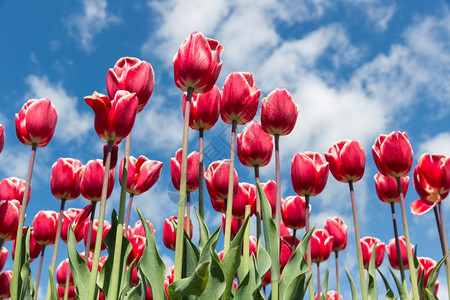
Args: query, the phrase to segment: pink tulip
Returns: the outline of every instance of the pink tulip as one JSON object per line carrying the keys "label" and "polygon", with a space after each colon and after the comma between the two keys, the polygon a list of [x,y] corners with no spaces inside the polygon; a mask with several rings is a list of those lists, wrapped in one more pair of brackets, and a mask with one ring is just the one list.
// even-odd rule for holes
{"label": "pink tulip", "polygon": [[131,93],[121,90],[116,92],[113,101],[108,96],[95,92],[90,96],[86,96],[84,99],[87,104],[92,108],[95,114],[95,121],[94,126],[97,133],[100,138],[105,141],[113,141],[117,143],[126,137],[131,131],[134,124],[137,111],[138,99],[135,93]]}
{"label": "pink tulip", "polygon": [[[193,192],[197,190],[199,186],[199,160],[200,154],[196,151],[192,151],[187,157],[187,168],[186,187],[186,191]],[[182,150],[181,148],[176,152],[175,157],[172,157],[170,163],[170,167],[172,182],[176,190],[180,190],[181,167],[182,155]]]}
{"label": "pink tulip", "polygon": [[250,214],[254,214],[256,210],[256,189],[255,185],[248,183],[238,183],[238,190],[236,195],[233,199],[232,214],[234,218],[241,219],[245,219],[245,205],[251,205]]}
{"label": "pink tulip", "polygon": [[329,234],[333,239],[333,243],[332,250],[333,252],[337,251],[341,251],[345,249],[347,245],[347,226],[344,222],[342,218],[338,217],[334,217],[330,218],[327,218],[323,227]]}
{"label": "pink tulip", "polygon": [[[103,228],[101,250],[105,250],[106,249],[106,245],[104,244],[104,240],[106,236],[111,229],[111,226],[108,221],[107,222],[105,219]],[[96,238],[99,223],[98,220],[94,220],[92,228],[92,236]],[[90,252],[94,252],[96,240],[97,239],[91,238],[90,245],[89,250],[90,248]],[[89,226],[85,226],[84,231],[84,243],[86,246],[87,242],[87,238],[89,229]]]}
{"label": "pink tulip", "polygon": [[443,155],[434,154],[432,155],[428,154],[424,154],[419,158],[418,165],[418,176],[423,188],[430,194],[434,193],[443,194],[448,192],[450,188],[450,158],[448,158]]}
{"label": "pink tulip", "polygon": [[[389,261],[393,269],[399,270],[399,262],[397,253],[397,249],[395,241],[395,239],[391,239],[386,249],[388,254]],[[408,257],[405,238],[406,237],[402,236],[400,238],[399,236],[400,251],[402,258],[403,266],[405,270],[409,269],[408,261]],[[411,244],[411,250],[410,248],[411,253],[414,253],[414,248]]]}
{"label": "pink tulip", "polygon": [[5,141],[5,137],[4,126],[0,124],[0,153],[1,153],[4,147]]}
{"label": "pink tulip", "polygon": [[376,140],[372,148],[372,152],[375,163],[379,171],[384,175],[390,177],[403,177],[407,175],[412,168],[413,154],[412,148],[406,133],[399,132],[397,133],[393,132],[389,135],[380,135]]}
{"label": "pink tulip", "polygon": [[237,153],[239,160],[244,166],[251,167],[258,166],[262,167],[267,165],[270,161],[272,155],[273,149],[273,141],[272,137],[263,130],[260,122],[254,121],[246,126],[240,134],[238,134],[237,143]]}
{"label": "pink tulip", "polygon": [[53,136],[57,121],[57,112],[51,101],[47,98],[43,98],[41,99],[32,99],[27,101],[15,116],[16,134],[20,142],[26,145],[31,145],[35,144],[39,147],[44,147],[49,143]]}
{"label": "pink tulip", "polygon": [[[173,216],[168,219],[165,219],[164,223],[163,224],[163,241],[165,246],[169,249],[175,251],[176,237],[176,229],[173,224],[172,220],[176,222],[178,218]],[[192,220],[190,223],[189,237],[192,238],[193,231]],[[186,220],[186,215],[185,217],[184,230],[186,230],[187,223]]]}
{"label": "pink tulip", "polygon": [[193,93],[206,93],[213,87],[220,73],[222,66],[222,62],[220,59],[220,55],[224,47],[216,41],[211,39],[205,38],[202,33],[195,31],[190,36],[182,42],[173,60],[174,70],[174,78],[176,86],[186,93],[189,88],[193,89]]}
{"label": "pink tulip", "polygon": [[130,265],[135,259],[135,264],[137,264],[142,256],[143,255],[146,244],[146,238],[138,235],[135,235],[129,238],[132,246],[132,249],[129,255],[127,260],[127,264]]}
{"label": "pink tulip", "polygon": [[67,243],[69,224],[71,224],[73,229],[76,240],[78,242],[82,240],[84,236],[84,232],[86,224],[89,224],[88,218],[92,210],[92,206],[91,204],[82,209],[78,209],[70,208],[64,211],[63,217],[63,221],[61,231],[61,237],[63,241]]}
{"label": "pink tulip", "polygon": [[[236,218],[232,216],[231,225],[231,239],[233,239],[236,235],[239,229],[239,220]],[[222,230],[224,234],[226,234],[225,233],[226,215],[224,214],[225,210],[225,207],[222,215]],[[223,200],[222,202],[224,203]]]}
{"label": "pink tulip", "polygon": [[[133,228],[133,232],[135,236],[138,235],[143,237],[146,238],[146,236],[145,231],[143,226],[142,221],[141,222],[140,220],[135,223]],[[155,230],[152,224],[148,221],[147,222],[148,226],[149,226],[153,233],[154,234],[155,234]]]}
{"label": "pink tulip", "polygon": [[328,162],[325,161],[319,153],[306,152],[304,153],[297,153],[292,160],[291,169],[291,181],[294,189],[297,194],[303,196],[307,195],[314,196],[322,192],[326,184],[328,176],[329,166]]}
{"label": "pink tulip", "polygon": [[[129,166],[127,180],[127,192],[134,195],[138,195],[143,193],[147,191],[156,183],[160,176],[161,170],[163,166],[163,163],[158,161],[150,160],[146,156],[141,155],[138,159],[132,156],[129,157]],[[123,157],[120,164],[119,173],[119,180],[122,184],[123,168],[124,161]]]}
{"label": "pink tulip", "polygon": [[[75,300],[76,298],[75,286],[71,286],[69,287],[68,296],[67,300]],[[64,299],[65,289],[65,287],[63,286],[58,286],[57,289],[59,299]],[[100,297],[99,298],[100,300]]]}
{"label": "pink tulip", "polygon": [[332,174],[338,181],[346,183],[359,181],[362,177],[364,173],[366,160],[366,156],[363,146],[356,140],[343,140],[333,145],[325,155],[325,158],[328,162],[330,166],[330,171]]}
{"label": "pink tulip", "polygon": [[[378,197],[382,202],[387,203],[400,203],[400,199],[398,189],[397,182],[395,178],[384,176],[379,172],[374,176],[376,192]],[[401,183],[402,187],[403,195],[406,195],[409,183],[409,177],[408,176],[404,177],[401,177]]]}
{"label": "pink tulip", "polygon": [[19,218],[21,206],[18,200],[0,200],[0,240],[10,241],[16,238],[18,227]]}
{"label": "pink tulip", "polygon": [[[80,185],[81,191],[82,196],[88,200],[96,202],[101,200],[101,196],[102,190],[103,180],[105,169],[100,159],[95,160],[90,160],[86,165],[81,172],[81,181]],[[107,198],[109,198],[112,192],[114,185],[114,171],[112,168],[110,171],[107,190]]]}
{"label": "pink tulip", "polygon": [[[214,210],[220,213],[225,213],[226,211],[226,207],[224,199],[217,199],[213,196],[210,196],[211,204]],[[224,225],[223,230],[225,227]]]}
{"label": "pink tulip", "polygon": [[[222,160],[220,161],[216,161],[210,164],[204,176],[208,192],[211,198],[215,197],[214,198],[222,201],[226,199],[228,194],[228,188],[230,161],[228,160]],[[237,194],[238,181],[238,175],[235,169],[234,172],[233,190],[234,194],[233,197]]]}
{"label": "pink tulip", "polygon": [[123,57],[118,60],[113,68],[108,70],[106,84],[109,97],[113,99],[118,90],[124,90],[131,93],[135,93],[138,100],[137,112],[141,112],[152,94],[155,83],[154,73],[151,64],[145,61],[141,61],[140,59],[132,57]]}
{"label": "pink tulip", "polygon": [[279,254],[280,270],[282,271],[288,262],[297,246],[300,242],[299,238],[295,238],[294,248],[293,245],[293,236],[291,235],[283,235],[285,236],[281,236],[280,241],[280,256]]}
{"label": "pink tulip", "polygon": [[[23,200],[24,192],[26,184],[26,181],[18,178],[16,177],[10,177],[8,178],[2,179],[0,182],[0,199],[3,200],[18,200],[22,205]],[[27,204],[28,204],[31,196],[31,184],[30,186],[30,190],[29,192]]]}
{"label": "pink tulip", "polygon": [[53,245],[55,242],[59,214],[54,211],[48,211],[40,210],[35,216],[33,220],[33,226],[35,238],[37,243],[41,245]]}
{"label": "pink tulip", "polygon": [[283,88],[277,88],[268,95],[267,97],[262,100],[261,117],[261,122],[263,130],[272,135],[287,135],[294,129],[298,115],[298,108],[289,92]]}
{"label": "pink tulip", "polygon": [[69,158],[59,158],[53,165],[50,180],[51,191],[54,197],[60,200],[69,200],[77,198],[80,194],[80,173],[82,169],[82,165],[80,161],[75,159]]}
{"label": "pink tulip", "polygon": [[222,89],[220,103],[220,112],[222,120],[228,124],[232,124],[233,120],[240,124],[245,124],[252,120],[255,116],[258,108],[261,91],[257,89],[252,73],[234,72],[227,76]]}
{"label": "pink tulip", "polygon": [[11,297],[10,291],[10,287],[12,276],[12,271],[5,271],[0,274],[0,299],[7,299]]}
{"label": "pink tulip", "polygon": [[8,248],[2,247],[1,251],[0,260],[0,270],[1,272],[6,262],[8,255],[9,251],[6,249]]}
{"label": "pink tulip", "polygon": [[[328,291],[326,296],[326,300],[343,300],[342,295],[339,296],[339,299],[338,297],[338,293],[335,291]],[[316,293],[315,300],[319,300],[322,295],[322,292],[320,295]]]}
{"label": "pink tulip", "polygon": [[423,285],[425,289],[428,283],[428,279],[431,273],[435,268],[437,263],[432,259],[428,257],[418,257],[419,266],[418,273],[418,277],[419,281],[420,279],[423,274]]}
{"label": "pink tulip", "polygon": [[329,257],[331,253],[333,244],[333,237],[329,235],[325,229],[318,229],[312,233],[310,242],[311,246],[311,258],[312,262],[319,263],[326,261]]}
{"label": "pink tulip", "polygon": [[[203,93],[198,94],[194,93],[190,102],[191,103],[190,108],[189,127],[199,132],[201,128],[206,131],[212,128],[216,123],[218,121],[219,115],[220,89],[215,85],[209,92]],[[183,105],[182,107],[184,116],[187,93],[183,93]]]}
{"label": "pink tulip", "polygon": [[65,285],[66,280],[67,272],[71,272],[69,274],[69,286],[73,286],[74,284],[72,273],[70,269],[69,260],[70,259],[66,258],[59,264],[56,270],[56,276],[57,282],[59,286],[64,287]]}
{"label": "pink tulip", "polygon": [[272,217],[273,218],[275,218],[276,206],[276,182],[273,180],[269,180],[269,181],[265,183],[261,183],[261,186],[263,190],[265,195],[269,202],[271,207]]}
{"label": "pink tulip", "polygon": [[383,261],[386,248],[386,245],[377,238],[367,236],[362,238],[361,239],[361,246],[364,268],[368,270],[370,261],[373,252],[376,245],[375,262],[375,267],[377,268],[381,265]]}
{"label": "pink tulip", "polygon": [[[283,221],[286,227],[293,229],[300,229],[305,227],[305,207],[306,203],[304,198],[297,195],[298,196],[289,196],[284,199],[282,199],[281,204],[281,213]],[[311,205],[309,205],[309,215],[311,212]]]}

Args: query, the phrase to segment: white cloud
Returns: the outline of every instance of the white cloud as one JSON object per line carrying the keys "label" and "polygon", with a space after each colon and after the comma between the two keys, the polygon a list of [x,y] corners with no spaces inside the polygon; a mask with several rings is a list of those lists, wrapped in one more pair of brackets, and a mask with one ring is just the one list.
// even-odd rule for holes
{"label": "white cloud", "polygon": [[396,11],[396,7],[395,3],[392,4],[387,6],[377,5],[371,5],[366,9],[366,13],[370,21],[372,21],[376,27],[378,29],[382,31],[386,30],[388,26],[388,24],[392,18]]}
{"label": "white cloud", "polygon": [[419,150],[418,157],[424,153],[437,154],[442,154],[448,156],[450,156],[450,132],[442,132],[435,136],[429,138],[419,145]]}
{"label": "white cloud", "polygon": [[67,24],[69,29],[69,34],[75,38],[80,43],[80,47],[87,52],[92,52],[95,48],[93,40],[95,36],[111,26],[120,23],[121,21],[119,17],[107,10],[107,0],[96,0],[92,1],[88,0],[82,0],[83,8],[82,13],[76,14],[70,16]]}

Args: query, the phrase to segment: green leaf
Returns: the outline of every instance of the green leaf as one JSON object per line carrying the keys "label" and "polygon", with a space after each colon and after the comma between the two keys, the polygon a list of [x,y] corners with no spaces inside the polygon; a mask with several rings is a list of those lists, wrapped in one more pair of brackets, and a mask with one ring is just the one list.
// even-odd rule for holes
{"label": "green leaf", "polygon": [[368,274],[369,272],[368,279],[368,299],[371,300],[377,300],[378,298],[377,286],[376,277],[375,264],[376,250],[377,246],[375,245],[374,249],[373,249],[369,263]]}
{"label": "green leaf", "polygon": [[328,279],[329,275],[329,271],[327,268],[326,273],[324,279],[322,291],[322,293],[320,297],[323,300],[327,300],[328,286]]}
{"label": "green leaf", "polygon": [[51,299],[59,299],[59,298],[55,282],[54,277],[53,271],[52,273],[49,266],[49,275],[50,287],[50,291]]}
{"label": "green leaf", "polygon": [[195,209],[195,210],[199,225],[199,234],[200,232],[199,241],[199,248],[200,252],[202,251],[205,246],[207,242],[210,238],[210,233],[206,224],[204,220],[200,215],[196,208]]}
{"label": "green leaf", "polygon": [[435,267],[430,274],[428,278],[427,287],[426,287],[429,291],[433,291],[434,294],[435,283],[437,279],[438,273],[440,269],[443,265],[444,264],[446,259],[450,252],[450,251],[448,251],[441,260],[437,263]]}
{"label": "green leaf", "polygon": [[196,296],[200,296],[203,292],[207,284],[209,276],[209,268],[210,262],[206,262],[200,263],[194,273],[190,277],[181,279],[172,283],[167,289],[171,300],[181,299],[182,297],[195,295]]}
{"label": "green leaf", "polygon": [[134,288],[130,290],[125,294],[123,299],[126,300],[140,300],[145,299],[146,294],[146,290],[143,294],[143,288],[142,290],[143,285],[142,282],[138,282],[140,283]]}
{"label": "green leaf", "polygon": [[355,300],[359,300],[359,296],[353,279],[350,274],[347,268],[345,268],[345,271],[349,281],[351,288],[352,299]]}
{"label": "green leaf", "polygon": [[377,270],[378,272],[382,278],[383,281],[386,289],[385,299],[390,300],[394,300],[398,298],[397,296],[394,296],[394,294],[386,278],[378,268]]}
{"label": "green leaf", "polygon": [[158,253],[156,246],[154,237],[153,232],[149,227],[146,221],[138,207],[137,211],[144,227],[146,235],[146,246],[142,257],[138,264],[138,267],[142,272],[145,278],[150,285],[152,294],[154,300],[161,300],[166,298],[165,294],[164,281],[166,270],[166,268],[161,258]]}
{"label": "green leaf", "polygon": [[271,260],[269,255],[265,248],[260,245],[258,249],[257,260],[257,269],[261,279],[262,279],[270,268],[271,264]]}
{"label": "green leaf", "polygon": [[430,291],[427,287],[424,292],[424,299],[427,300],[436,300],[436,297],[434,295],[434,288],[432,293],[431,291],[430,293]]}
{"label": "green leaf", "polygon": [[20,269],[19,284],[20,282],[19,288],[20,290],[19,295],[20,299],[32,299],[35,292],[34,287],[34,282],[31,274],[30,263],[31,263],[30,258],[30,236],[31,232],[28,227],[22,237],[22,247],[21,260],[23,264]]}
{"label": "green leaf", "polygon": [[311,279],[312,274],[301,274],[294,277],[294,279],[290,281],[290,283],[285,290],[284,297],[285,298],[279,298],[282,299],[286,300],[297,299],[304,299],[308,284]]}
{"label": "green leaf", "polygon": [[407,290],[406,292],[401,282],[396,276],[391,268],[389,268],[389,270],[393,278],[398,290],[400,299],[407,299],[408,297]]}
{"label": "green leaf", "polygon": [[[199,252],[195,245],[192,242],[186,232],[184,232],[184,238],[183,265],[183,270],[186,274],[182,278],[188,277],[195,271],[199,263]],[[175,228],[175,233],[176,231],[176,226]]]}
{"label": "green leaf", "polygon": [[237,299],[252,299],[254,293],[259,290],[259,287],[261,280],[257,271],[256,262],[254,255],[252,253],[249,265],[249,270],[247,274],[244,278],[240,283],[237,289],[235,297]]}

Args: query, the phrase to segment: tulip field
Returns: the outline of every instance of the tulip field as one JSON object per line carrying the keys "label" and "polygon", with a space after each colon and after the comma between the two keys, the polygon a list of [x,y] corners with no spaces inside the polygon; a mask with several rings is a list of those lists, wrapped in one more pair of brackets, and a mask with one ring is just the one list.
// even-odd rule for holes
{"label": "tulip field", "polygon": [[[263,98],[252,73],[235,71],[228,74],[221,89],[216,84],[223,65],[221,57],[224,46],[196,30],[181,43],[173,61],[173,80],[179,90],[182,139],[170,162],[171,183],[176,191],[178,215],[166,215],[162,228],[162,244],[158,244],[152,214],[134,208],[134,198],[148,192],[160,180],[163,163],[143,156],[137,147],[131,148],[135,122],[151,97],[156,84],[152,64],[134,57],[122,57],[106,73],[106,94],[95,92],[84,98],[84,105],[92,109],[94,127],[104,151],[83,164],[78,157],[61,157],[51,165],[50,190],[60,208],[57,212],[44,207],[35,215],[27,214],[27,205],[37,200],[30,191],[35,166],[51,141],[61,119],[50,98],[29,99],[15,115],[15,132],[20,143],[31,150],[27,178],[8,177],[0,180],[0,299],[38,299],[38,295],[45,295],[45,299],[121,299],[126,300],[149,299],[273,299],[344,299],[345,294],[354,299],[437,299],[439,288],[438,275],[446,279],[443,294],[450,298],[450,260],[442,200],[448,196],[450,189],[450,158],[440,154],[421,153],[416,163],[407,132],[380,133],[369,150],[356,139],[332,141],[326,154],[310,151],[297,153],[291,159],[290,170],[282,170],[280,160],[283,144],[297,124],[299,108],[287,88],[278,87]],[[382,222],[388,222],[393,238],[388,242],[362,234],[359,223],[364,216],[358,213],[359,181],[364,177],[367,161],[373,161],[379,171],[374,177],[375,195],[390,212]],[[348,205],[353,221],[346,224],[341,216],[328,215],[324,224],[313,223],[310,218],[316,214],[314,199],[324,191],[331,180],[348,188]],[[431,214],[436,222],[427,225],[439,233],[434,245],[441,254],[438,260],[421,256],[421,250],[429,245],[414,244],[407,217]],[[205,158],[205,143],[211,136],[204,135],[221,121],[229,134],[229,155],[207,164]],[[210,204],[223,223],[218,227],[208,224],[205,206]],[[260,181],[260,169],[272,162],[276,168],[268,181]],[[282,175],[289,178],[295,195],[282,197]],[[352,260],[354,268],[348,267],[340,254],[350,248],[356,253]],[[121,201],[107,214],[106,202],[115,191]],[[79,198],[87,200],[84,208],[72,208],[70,200]],[[246,168],[251,179],[245,183],[237,170],[238,165]],[[164,264],[162,250],[173,256],[173,266]],[[5,128],[0,125],[0,153],[5,146]],[[416,193],[416,200],[407,203],[404,195]],[[137,212],[140,220],[131,223],[131,215]],[[187,147],[194,138],[199,148]],[[44,264],[44,257],[51,257],[51,264]],[[13,270],[3,269],[8,261]]]}

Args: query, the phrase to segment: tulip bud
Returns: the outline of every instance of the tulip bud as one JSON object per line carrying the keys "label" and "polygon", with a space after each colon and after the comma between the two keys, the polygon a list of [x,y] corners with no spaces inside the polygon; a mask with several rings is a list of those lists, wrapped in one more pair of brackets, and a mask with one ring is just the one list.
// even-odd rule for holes
{"label": "tulip bud", "polygon": [[297,153],[292,160],[291,169],[291,179],[292,185],[296,193],[301,196],[309,195],[314,196],[322,192],[326,184],[328,176],[329,166],[328,162],[324,161],[322,157],[319,153],[307,152],[303,153]]}
{"label": "tulip bud", "polygon": [[7,299],[11,297],[10,291],[10,287],[12,276],[12,271],[5,271],[0,274],[0,299]]}
{"label": "tulip bud", "polygon": [[267,165],[270,161],[272,155],[273,149],[273,141],[272,137],[263,130],[260,122],[254,121],[246,126],[240,134],[238,134],[237,141],[237,154],[240,161],[244,166],[251,167],[258,166],[262,167]]}
{"label": "tulip bud", "polygon": [[284,235],[286,236],[281,236],[280,241],[280,254],[279,258],[280,264],[280,271],[282,271],[288,262],[300,241],[298,238],[295,238],[295,243],[293,243],[293,236],[291,235]]}
{"label": "tulip bud", "polygon": [[[138,220],[134,225],[133,230],[134,235],[138,235],[143,237],[146,238],[146,236],[145,231],[143,226],[142,221]],[[152,230],[153,234],[155,234],[155,230],[152,224],[147,220],[147,223],[151,230]]]}
{"label": "tulip bud", "polygon": [[[0,182],[0,199],[3,200],[18,200],[21,205],[23,201],[24,192],[26,184],[26,181],[18,178],[16,177],[11,177],[3,179]],[[27,204],[28,204],[31,196],[31,184],[30,187]]]}
{"label": "tulip bud", "polygon": [[[68,296],[67,300],[75,300],[76,298],[75,285],[74,287],[73,285],[69,287]],[[65,289],[65,287],[63,286],[58,286],[57,289],[59,299],[64,299]]]}
{"label": "tulip bud", "polygon": [[[158,161],[150,160],[146,156],[141,155],[138,159],[132,156],[129,157],[129,164],[127,180],[127,192],[134,195],[139,195],[147,191],[156,183],[160,176],[161,170],[163,166],[163,163]],[[120,183],[122,183],[123,171],[124,158],[123,157],[120,164],[119,173],[119,177]]]}
{"label": "tulip bud", "polygon": [[[104,244],[104,240],[107,234],[111,229],[111,226],[108,221],[105,220],[104,223],[102,237],[101,251],[106,249],[106,245]],[[92,236],[95,237],[97,236],[98,224],[98,220],[94,220],[92,228]],[[90,252],[93,252],[95,248],[96,239],[95,238],[91,238],[90,245],[89,250],[90,248]],[[84,237],[84,243],[86,246],[87,242],[87,238],[89,229],[89,226],[85,226]]]}
{"label": "tulip bud", "polygon": [[72,224],[72,226],[77,243],[82,240],[84,236],[84,231],[86,224],[89,224],[88,218],[92,210],[92,205],[87,205],[83,210],[79,209],[70,208],[66,210],[63,214],[63,219],[61,231],[61,237],[63,241],[67,243],[68,232],[69,224]]}
{"label": "tulip bud", "polygon": [[59,264],[56,270],[56,276],[57,282],[59,286],[64,287],[65,285],[67,273],[68,271],[69,273],[70,282],[69,280],[69,286],[73,286],[74,284],[73,278],[69,263],[69,259],[67,258],[66,258]]}
{"label": "tulip bud", "polygon": [[16,134],[20,142],[26,145],[31,145],[35,144],[39,147],[44,147],[49,143],[53,136],[57,121],[57,112],[51,101],[47,98],[43,98],[41,99],[32,99],[27,101],[15,116]]}
{"label": "tulip bud", "polygon": [[[284,224],[289,228],[294,229],[300,229],[305,227],[305,208],[306,204],[304,198],[299,196],[290,196],[282,199],[281,204],[281,213]],[[309,215],[311,212],[311,205],[309,205]]]}
{"label": "tulip bud", "polygon": [[345,249],[347,245],[347,225],[345,225],[343,219],[339,217],[334,217],[332,218],[327,218],[323,227],[329,234],[329,235],[333,237],[333,242],[332,251],[336,252],[337,251],[341,251]]}
{"label": "tulip bud", "polygon": [[1,153],[4,147],[5,139],[4,126],[2,125],[0,125],[0,153]]}
{"label": "tulip bud", "polygon": [[329,257],[331,253],[333,244],[333,237],[329,235],[325,229],[316,230],[312,233],[310,242],[311,244],[311,256],[312,262],[319,263],[326,261]]}
{"label": "tulip bud", "polygon": [[82,168],[82,164],[79,160],[68,158],[59,158],[53,165],[50,180],[51,191],[54,197],[60,200],[69,200],[77,198],[80,194],[80,173]]}
{"label": "tulip bud", "polygon": [[[399,270],[399,262],[397,254],[397,249],[395,239],[391,239],[386,249],[388,255],[389,261],[393,269]],[[409,269],[408,261],[408,257],[406,245],[406,241],[404,236],[400,236],[399,239],[401,257],[403,264],[404,269],[407,270]],[[412,254],[414,252],[414,248],[411,244],[411,246],[410,250]]]}
{"label": "tulip bud", "polygon": [[146,238],[138,235],[135,235],[129,238],[132,246],[132,249],[129,255],[127,260],[127,264],[130,265],[135,259],[135,264],[137,264],[142,256],[145,248],[146,242]]}
{"label": "tulip bud", "polygon": [[53,245],[55,242],[59,213],[52,211],[48,211],[40,210],[35,216],[33,220],[33,225],[35,236],[36,242],[41,245]]}
{"label": "tulip bud", "polygon": [[366,160],[366,156],[363,146],[356,140],[343,140],[333,145],[325,155],[325,158],[329,164],[331,173],[338,181],[346,183],[359,181],[362,177],[364,173]]}
{"label": "tulip bud", "polygon": [[[100,159],[95,160],[90,160],[86,165],[81,172],[81,181],[80,185],[81,191],[82,196],[88,200],[96,202],[101,200],[101,196],[105,169]],[[107,198],[109,198],[112,192],[114,184],[114,171],[112,168],[110,171],[107,190]]]}
{"label": "tulip bud", "polygon": [[270,206],[271,206],[272,218],[275,218],[276,210],[276,182],[272,180],[269,180],[269,181],[265,183],[261,183],[261,186],[267,199],[268,199]]}
{"label": "tulip bud", "polygon": [[[194,93],[190,102],[190,108],[189,127],[197,131],[201,130],[206,131],[212,128],[216,123],[218,121],[219,115],[220,89],[216,85],[209,91],[201,94]],[[187,93],[183,93],[183,105],[182,107],[184,116]]]}
{"label": "tulip bud", "polygon": [[245,206],[250,204],[251,208],[251,214],[254,214],[256,211],[256,189],[255,185],[247,183],[238,183],[238,190],[236,195],[233,199],[232,214],[234,218],[241,219],[245,219]]}
{"label": "tulip bud", "polygon": [[422,155],[419,159],[418,164],[418,177],[419,181],[424,189],[430,194],[436,193],[440,194],[444,194],[448,192],[450,188],[450,158],[447,158],[443,155],[435,154],[431,155],[427,153]]}
{"label": "tulip bud", "polygon": [[0,271],[2,270],[6,262],[8,255],[9,252],[8,252],[7,248],[3,247],[2,247],[1,251],[0,260]]}
{"label": "tulip bud", "polygon": [[[211,203],[211,204],[214,210],[220,213],[224,213],[226,212],[226,208],[225,201],[222,199],[217,199],[213,196],[210,197]],[[224,230],[224,227],[223,228]]]}
{"label": "tulip bud", "polygon": [[[210,197],[219,200],[223,200],[227,199],[228,191],[229,172],[230,164],[230,160],[223,160],[219,161],[216,161],[210,164],[204,176],[205,178],[207,189]],[[236,195],[238,186],[238,175],[235,169],[234,171],[233,190],[233,197]]]}
{"label": "tulip bud", "polygon": [[[176,237],[176,228],[173,223],[173,221],[177,222],[177,217],[172,216],[168,219],[165,219],[164,223],[163,224],[163,241],[165,246],[169,249],[175,251]],[[192,222],[190,222],[190,226],[189,237],[191,238],[193,233],[193,229]],[[185,217],[184,230],[186,230],[187,223],[186,220],[186,215]]]}
{"label": "tulip bud", "polygon": [[265,98],[262,100],[261,117],[261,122],[263,130],[272,135],[288,135],[294,128],[297,120],[298,112],[298,108],[289,92],[283,88],[278,88],[273,91]]}
{"label": "tulip bud", "polygon": [[423,287],[426,288],[428,281],[428,279],[432,271],[435,269],[436,265],[436,261],[430,258],[426,257],[418,257],[419,266],[418,273],[418,281],[423,275]]}
{"label": "tulip bud", "polygon": [[384,254],[386,249],[386,245],[377,238],[367,236],[360,239],[361,244],[362,255],[364,267],[366,269],[370,268],[369,267],[369,265],[372,254],[376,245],[375,262],[375,267],[378,268],[382,263],[384,258]]}
{"label": "tulip bud", "polygon": [[[186,192],[193,192],[198,189],[199,185],[199,153],[196,151],[192,151],[187,157],[187,163]],[[176,190],[180,190],[181,167],[182,155],[182,150],[181,148],[176,152],[175,157],[172,157],[170,163],[170,167],[172,182]]]}
{"label": "tulip bud", "polygon": [[0,219],[0,239],[2,240],[9,241],[15,239],[16,237],[21,206],[18,200],[0,200],[0,216],[2,216]]}
{"label": "tulip bud", "polygon": [[[384,176],[379,172],[374,176],[376,192],[378,197],[382,202],[387,203],[400,203],[400,199],[399,195],[397,182],[395,178]],[[403,195],[406,195],[409,183],[409,177],[408,176],[404,177],[401,177],[401,183],[402,187]]]}

